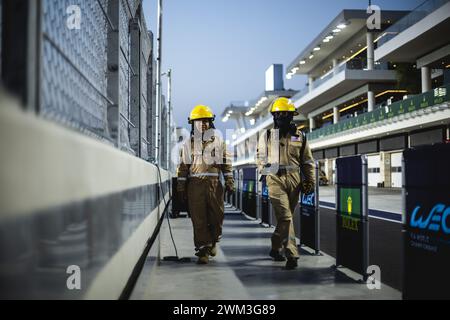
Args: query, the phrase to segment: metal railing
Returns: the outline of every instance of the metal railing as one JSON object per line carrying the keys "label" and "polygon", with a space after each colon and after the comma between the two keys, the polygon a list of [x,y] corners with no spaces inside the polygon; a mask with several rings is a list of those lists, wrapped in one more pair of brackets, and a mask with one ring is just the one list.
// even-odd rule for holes
{"label": "metal railing", "polygon": [[324,127],[307,134],[308,140],[314,140],[329,137],[353,129],[366,126],[372,124],[417,111],[423,110],[423,109],[450,101],[450,84],[437,88],[422,94],[416,95],[407,99],[395,102],[390,105],[378,108],[373,111],[362,114],[355,117],[343,120],[335,124]]}
{"label": "metal railing", "polygon": [[415,24],[450,1],[450,0],[427,0],[414,9],[412,11],[397,22],[387,29],[386,29],[383,37],[379,39],[378,43],[378,47],[382,46],[387,42],[394,38],[403,31]]}
{"label": "metal railing", "polygon": [[[312,90],[310,90],[309,85],[306,86],[292,98],[293,101],[300,99],[311,91],[315,90],[338,74],[345,70],[367,70],[367,59],[356,58],[342,63],[334,69],[332,69],[316,80],[312,84]],[[387,63],[379,63],[374,65],[374,70],[388,70],[388,66]]]}

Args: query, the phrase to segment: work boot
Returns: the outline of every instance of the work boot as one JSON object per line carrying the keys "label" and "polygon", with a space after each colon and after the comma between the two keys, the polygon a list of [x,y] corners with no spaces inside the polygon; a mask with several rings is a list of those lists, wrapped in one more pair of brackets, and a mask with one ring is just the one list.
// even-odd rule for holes
{"label": "work boot", "polygon": [[209,260],[208,253],[209,255],[209,248],[207,247],[205,247],[201,249],[196,253],[196,256],[198,256],[197,264],[208,264]]}
{"label": "work boot", "polygon": [[217,249],[216,245],[213,245],[213,246],[209,248],[209,255],[213,257],[215,257],[217,254]]}
{"label": "work boot", "polygon": [[292,270],[298,267],[297,258],[289,258],[286,263],[286,270]]}
{"label": "work boot", "polygon": [[199,256],[197,262],[197,264],[208,264],[209,262],[209,260],[208,255],[202,255],[204,256]]}
{"label": "work boot", "polygon": [[279,250],[274,250],[272,249],[269,254],[274,260],[275,261],[285,261],[286,259],[281,253]]}

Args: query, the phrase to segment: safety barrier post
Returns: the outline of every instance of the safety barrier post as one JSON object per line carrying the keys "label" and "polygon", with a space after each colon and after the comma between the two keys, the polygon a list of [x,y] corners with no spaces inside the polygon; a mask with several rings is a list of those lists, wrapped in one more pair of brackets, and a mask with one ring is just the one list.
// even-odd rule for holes
{"label": "safety barrier post", "polygon": [[264,178],[261,182],[261,223],[264,223],[269,224],[270,222],[270,217],[269,219],[270,213],[270,202],[268,196],[268,190],[265,179]]}
{"label": "safety barrier post", "polygon": [[236,170],[233,170],[234,185],[234,189],[235,189],[232,196],[232,204],[235,209],[237,205],[236,201],[237,197],[237,179],[238,179]]}
{"label": "safety barrier post", "polygon": [[300,206],[299,219],[300,227],[299,225],[300,235],[300,245],[305,245],[311,248],[315,251],[316,255],[320,255],[320,228],[319,205],[319,165],[317,161],[315,163],[315,179],[316,183],[314,192],[307,194],[300,193]]}
{"label": "safety barrier post", "polygon": [[369,256],[368,223],[368,186],[367,163],[367,157],[364,155],[341,158],[336,159],[336,246],[336,266],[342,266],[350,269],[362,275],[363,281],[367,281],[367,272]]}
{"label": "safety barrier post", "polygon": [[404,261],[403,266],[403,299],[450,299],[450,279],[448,275],[450,268],[450,205],[449,201],[450,179],[450,144],[437,144],[408,149],[403,152],[403,240]]}
{"label": "safety barrier post", "polygon": [[242,211],[243,209],[243,171],[241,168],[239,171],[239,192],[238,205],[238,209]]}
{"label": "safety barrier post", "polygon": [[261,220],[262,220],[261,213],[261,204],[262,206],[261,200],[262,202],[261,195],[261,183],[259,180],[259,172],[258,168],[255,169],[255,173],[256,179],[255,184],[256,210],[256,219]]}

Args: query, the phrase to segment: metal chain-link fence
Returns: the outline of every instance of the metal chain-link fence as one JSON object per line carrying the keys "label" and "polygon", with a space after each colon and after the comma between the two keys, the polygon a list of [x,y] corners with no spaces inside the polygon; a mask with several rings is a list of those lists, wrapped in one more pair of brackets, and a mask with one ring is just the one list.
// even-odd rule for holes
{"label": "metal chain-link fence", "polygon": [[[103,139],[110,140],[107,123],[106,112],[109,101],[106,90],[107,81],[106,77],[107,61],[107,20],[100,4],[105,5],[106,1],[78,0],[44,0],[42,4],[43,16],[42,25],[43,37],[42,44],[41,103],[40,110],[41,114],[78,129],[95,135]],[[81,10],[81,24],[79,29],[70,29],[67,25],[68,18],[67,9],[72,5],[77,5]]]}
{"label": "metal chain-link fence", "polygon": [[[34,110],[41,116],[106,142],[120,149],[149,161],[156,159],[155,151],[158,138],[156,132],[156,85],[155,62],[153,50],[153,34],[148,30],[142,7],[142,0],[42,0],[38,1],[16,0],[1,0],[0,5],[0,39],[4,47],[0,47],[1,61],[5,68],[1,72],[3,83],[7,89],[21,98],[26,109]],[[164,152],[170,151],[166,145]],[[161,136],[165,138],[165,130]],[[22,21],[22,25],[16,21]]]}
{"label": "metal chain-link fence", "polygon": [[[148,74],[148,67],[152,62],[152,41],[147,30],[144,16],[140,9],[141,0],[42,0],[42,42],[41,95],[40,114],[90,135],[117,145],[120,149],[135,155],[140,154],[142,158],[149,159],[148,146],[154,137],[148,135],[147,114],[152,114],[147,82]],[[112,30],[119,33],[118,48],[112,48],[118,52],[118,101],[113,101],[108,95],[108,74],[114,66],[108,65],[108,52],[112,45],[107,34]],[[138,77],[138,92],[143,92],[137,105],[140,116],[132,118],[131,86],[133,77]],[[108,108],[118,106],[117,122],[119,137],[115,137],[110,131],[111,125],[108,121]],[[140,24],[141,36],[137,43],[131,43],[130,28],[131,22],[137,20]],[[78,6],[80,14],[79,28],[71,28],[68,24],[75,11],[70,10]],[[139,68],[132,68],[132,50],[140,50]],[[118,3],[118,21],[114,21],[113,17],[107,16],[111,5],[115,7]],[[136,147],[130,142],[131,130],[138,130],[140,141],[136,139]],[[148,80],[153,82],[153,76]]]}

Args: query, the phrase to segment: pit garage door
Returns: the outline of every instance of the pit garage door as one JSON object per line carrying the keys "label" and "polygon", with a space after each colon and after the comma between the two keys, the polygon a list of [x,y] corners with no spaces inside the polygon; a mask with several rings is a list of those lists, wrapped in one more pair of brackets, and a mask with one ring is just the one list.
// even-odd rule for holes
{"label": "pit garage door", "polygon": [[391,177],[392,187],[395,188],[401,188],[402,186],[402,152],[397,152],[399,153],[392,153],[391,156]]}
{"label": "pit garage door", "polygon": [[380,171],[380,155],[378,154],[376,155],[370,155],[367,157],[368,161],[368,182],[369,186],[377,187],[378,183],[382,182]]}

